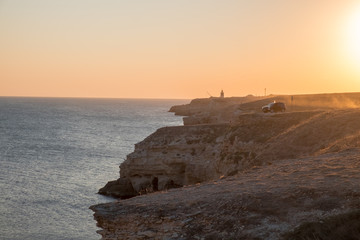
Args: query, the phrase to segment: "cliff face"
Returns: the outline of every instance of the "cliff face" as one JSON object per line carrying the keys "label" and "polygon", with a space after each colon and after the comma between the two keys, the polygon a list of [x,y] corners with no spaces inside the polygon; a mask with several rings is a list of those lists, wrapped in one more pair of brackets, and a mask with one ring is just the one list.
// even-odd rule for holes
{"label": "cliff face", "polygon": [[[355,104],[343,109],[335,106],[333,97],[328,95],[318,96],[325,102],[317,101],[316,96],[297,96],[292,103],[287,102],[289,112],[277,114],[261,114],[261,106],[270,101],[291,99],[287,96],[282,96],[236,104],[232,101],[209,111],[208,107],[212,100],[200,101],[205,107],[203,113],[199,109],[188,114],[194,124],[176,127],[161,128],[141,142],[135,145],[135,149],[120,166],[120,178],[107,184],[100,192],[106,194],[124,198],[154,192],[159,192],[111,204],[100,205],[92,207],[99,225],[104,229],[101,233],[104,239],[217,239],[221,238],[278,239],[286,232],[307,220],[314,221],[327,216],[343,213],[359,208],[358,193],[359,180],[360,112],[355,103],[360,101],[360,94],[339,95]],[[191,109],[198,104],[180,106],[183,115],[186,108]],[[206,113],[212,116],[210,124]],[[175,190],[168,189],[182,187]]]}
{"label": "cliff face", "polygon": [[[238,108],[239,104],[263,99],[252,96],[248,97],[195,99],[190,104],[173,107],[169,110],[178,115],[188,116],[184,119],[184,126],[178,127],[167,127],[158,130],[143,141],[135,145],[135,149],[120,166],[120,179],[109,182],[104,188],[100,189],[99,193],[122,198],[126,198],[153,191],[162,190],[205,181],[217,178],[222,175],[234,174],[237,170],[249,165],[252,165],[245,160],[251,161],[255,155],[247,148],[253,143],[248,143],[251,137],[247,136],[243,143],[235,142],[243,148],[235,153],[237,159],[228,159],[227,155],[228,147],[234,143],[234,138],[229,145],[228,138],[233,136],[227,136],[233,130],[229,123],[233,118],[236,123],[241,112]],[[251,117],[244,116],[245,121]],[[243,157],[244,161],[238,160]]]}
{"label": "cliff face", "polygon": [[[360,129],[360,111],[348,110],[337,110],[330,112],[320,111],[296,112],[267,115],[254,113],[239,116],[236,122],[228,123],[204,125],[169,127],[161,128],[141,142],[135,145],[135,149],[120,166],[120,179],[115,182],[122,184],[114,190],[114,182],[104,189],[111,195],[126,197],[149,192],[168,189],[217,179],[222,176],[230,176],[256,165],[264,165],[276,160],[311,156],[327,152],[333,149],[343,141],[350,141],[358,138],[358,133]],[[130,195],[129,191],[134,191]]]}
{"label": "cliff face", "polygon": [[279,117],[275,115],[269,116],[264,116],[256,114],[244,115],[238,118],[238,122],[230,124],[220,124],[174,127],[168,127],[160,129],[140,143],[136,144],[134,152],[128,155],[126,161],[121,164],[120,169],[120,177],[130,179],[135,191],[140,192],[152,189],[155,181],[158,190],[168,189],[172,186],[181,186],[198,183],[214,179],[218,179],[221,176],[233,175],[240,171],[252,166],[261,160],[264,149],[264,143],[272,144],[272,139],[278,136],[291,127],[319,113],[315,112],[294,114],[284,114]]}
{"label": "cliff face", "polygon": [[218,151],[221,143],[217,139],[226,128],[225,124],[216,126],[205,126],[173,127],[164,128],[160,129],[140,143],[136,144],[134,152],[128,155],[127,159],[120,167],[120,176],[130,179],[136,191],[141,191],[151,186],[155,178],[157,178],[158,184],[158,190],[168,189],[170,185],[181,186],[201,182],[209,179],[218,178],[220,173],[216,166],[216,159],[219,155]]}
{"label": "cliff face", "polygon": [[[353,149],[342,152],[293,160],[281,160],[265,166],[252,168],[236,176],[228,177],[205,183],[141,196],[126,200],[93,206],[95,219],[103,230],[99,231],[104,239],[268,239],[358,239],[359,229],[358,219],[360,218],[360,194],[359,190],[360,182],[360,166],[359,149]],[[309,230],[311,226],[317,224],[322,237],[310,231],[304,235],[291,232],[299,226]],[[355,215],[355,219],[342,220],[344,215]],[[329,216],[333,216],[333,226],[327,224]]]}

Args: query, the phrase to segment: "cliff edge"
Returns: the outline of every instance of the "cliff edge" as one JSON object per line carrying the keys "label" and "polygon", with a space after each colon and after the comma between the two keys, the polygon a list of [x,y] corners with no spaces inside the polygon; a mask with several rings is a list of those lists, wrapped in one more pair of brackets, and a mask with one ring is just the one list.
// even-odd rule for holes
{"label": "cliff edge", "polygon": [[[170,110],[179,115],[185,115],[184,126],[161,128],[141,142],[135,145],[135,149],[120,166],[120,179],[110,182],[98,192],[122,198],[138,197],[113,203],[91,206],[98,224],[103,230],[99,232],[105,239],[271,239],[286,238],[297,227],[306,222],[327,221],[329,216],[353,216],[359,208],[360,138],[360,94],[356,93],[334,94],[257,97],[194,100],[188,105],[174,107]],[[260,107],[272,101],[284,101],[287,105],[287,112],[276,114],[263,114]]]}

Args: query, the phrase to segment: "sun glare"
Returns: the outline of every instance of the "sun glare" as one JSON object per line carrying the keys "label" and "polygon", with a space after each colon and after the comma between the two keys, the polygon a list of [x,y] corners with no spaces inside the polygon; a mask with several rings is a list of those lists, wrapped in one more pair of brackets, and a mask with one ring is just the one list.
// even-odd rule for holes
{"label": "sun glare", "polygon": [[346,32],[347,42],[347,46],[348,50],[358,63],[360,63],[360,7],[358,7],[350,16],[348,19],[347,24]]}

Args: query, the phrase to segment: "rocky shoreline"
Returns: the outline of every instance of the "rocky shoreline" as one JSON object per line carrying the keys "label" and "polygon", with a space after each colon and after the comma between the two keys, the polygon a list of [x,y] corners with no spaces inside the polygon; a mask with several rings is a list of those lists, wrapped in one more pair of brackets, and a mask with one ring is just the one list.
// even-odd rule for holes
{"label": "rocky shoreline", "polygon": [[323,221],[326,217],[350,212],[360,208],[360,198],[359,151],[350,151],[328,156],[305,158],[297,161],[289,160],[283,160],[271,165],[249,169],[238,176],[227,177],[214,181],[173,190],[145,195],[126,200],[91,207],[95,212],[95,217],[99,224],[104,230],[99,232],[104,239],[280,239],[304,222]]}
{"label": "rocky shoreline", "polygon": [[[135,145],[135,149],[120,166],[120,178],[110,182],[98,192],[124,199],[113,203],[92,206],[103,239],[274,239],[285,238],[287,234],[305,222],[318,221],[327,217],[358,210],[360,206],[359,178],[360,120],[360,94],[355,93],[347,94],[331,94],[284,96],[197,99],[186,105],[173,107],[169,110],[184,117],[184,126],[161,128],[139,143]],[[279,114],[261,114],[261,106],[273,100],[286,102],[289,111]],[[334,103],[343,101],[347,106],[341,107]]]}

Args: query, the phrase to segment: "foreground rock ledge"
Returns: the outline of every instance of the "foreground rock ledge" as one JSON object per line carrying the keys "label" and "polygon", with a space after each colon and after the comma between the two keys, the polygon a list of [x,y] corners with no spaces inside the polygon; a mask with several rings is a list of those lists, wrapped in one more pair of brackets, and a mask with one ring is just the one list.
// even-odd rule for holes
{"label": "foreground rock ledge", "polygon": [[280,239],[285,238],[284,234],[291,231],[302,223],[314,221],[318,222],[329,216],[334,216],[360,209],[360,149],[350,149],[342,152],[325,154],[317,157],[309,157],[296,160],[292,159],[282,160],[267,166],[253,168],[236,176],[223,178],[216,181],[141,196],[112,203],[95,205],[91,207],[98,224],[103,230],[99,231],[103,239]]}

